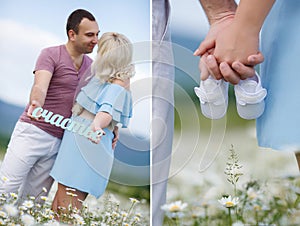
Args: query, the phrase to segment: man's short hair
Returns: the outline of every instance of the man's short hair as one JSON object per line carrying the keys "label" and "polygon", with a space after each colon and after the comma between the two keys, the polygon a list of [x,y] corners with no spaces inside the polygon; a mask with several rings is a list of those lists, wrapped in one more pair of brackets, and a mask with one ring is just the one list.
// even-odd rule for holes
{"label": "man's short hair", "polygon": [[89,12],[87,10],[81,9],[76,9],[78,10],[73,11],[68,18],[66,28],[67,35],[69,30],[74,30],[74,31],[77,35],[79,30],[79,25],[84,17],[90,20],[91,21],[96,21],[95,17]]}

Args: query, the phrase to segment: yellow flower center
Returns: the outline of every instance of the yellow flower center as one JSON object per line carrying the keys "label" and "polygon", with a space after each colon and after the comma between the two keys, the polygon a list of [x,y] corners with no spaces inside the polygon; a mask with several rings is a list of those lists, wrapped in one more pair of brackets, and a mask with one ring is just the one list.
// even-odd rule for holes
{"label": "yellow flower center", "polygon": [[229,207],[233,207],[234,205],[235,204],[231,201],[227,201],[225,204],[227,208]]}
{"label": "yellow flower center", "polygon": [[255,211],[260,211],[262,209],[259,205],[255,205],[254,208]]}
{"label": "yellow flower center", "polygon": [[174,205],[170,207],[170,212],[176,212],[180,211],[180,207],[178,205]]}

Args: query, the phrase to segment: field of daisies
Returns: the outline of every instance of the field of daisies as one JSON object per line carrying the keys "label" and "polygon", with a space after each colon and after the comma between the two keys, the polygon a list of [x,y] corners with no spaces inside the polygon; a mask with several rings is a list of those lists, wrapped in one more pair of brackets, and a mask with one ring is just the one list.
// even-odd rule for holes
{"label": "field of daisies", "polygon": [[[248,226],[252,225],[267,226],[293,226],[300,225],[300,180],[298,166],[293,153],[285,153],[266,149],[262,149],[257,146],[254,122],[248,122],[241,126],[231,126],[228,117],[226,122],[217,122],[213,125],[205,125],[204,129],[200,126],[198,130],[190,123],[190,130],[184,133],[177,129],[174,140],[175,148],[172,160],[170,177],[168,185],[167,203],[161,207],[165,214],[164,225],[187,226]],[[203,164],[203,155],[210,161]],[[181,147],[180,143],[185,143]]]}
{"label": "field of daisies", "polygon": [[[83,209],[78,210],[69,205],[68,210],[63,210],[66,214],[61,215],[58,222],[57,216],[51,209],[51,204],[58,185],[54,183],[47,198],[45,195],[47,191],[44,187],[38,196],[39,198],[31,196],[24,200],[18,199],[18,194],[12,193],[0,195],[0,225],[11,226],[31,226],[44,225],[49,226],[72,225],[105,226],[140,226],[149,225],[150,219],[150,191],[148,186],[141,187],[130,186],[109,182],[106,192],[98,199],[89,195],[83,204]],[[2,139],[0,142],[1,153],[0,164],[6,149],[7,139]],[[65,192],[70,196],[70,200],[76,195],[71,188]],[[9,178],[0,178],[5,182]]]}
{"label": "field of daisies", "polygon": [[[47,191],[44,187],[39,196],[42,202],[38,201],[37,198],[32,196],[22,201],[18,200],[18,194],[14,193],[7,194],[0,197],[0,225],[15,226],[24,226],[45,225],[52,226],[67,225],[112,226],[137,225],[135,226],[149,225],[149,201],[145,199],[127,198],[125,194],[121,195],[108,189],[106,193],[98,200],[91,196],[90,195],[83,204],[83,208],[80,210],[74,209],[70,203],[68,210],[61,210],[66,213],[60,215],[58,220],[56,220],[57,216],[51,209],[51,201],[53,198],[56,188],[55,184],[47,197],[42,194]],[[70,196],[70,199],[77,195],[72,192],[73,188],[65,192]],[[2,180],[6,180],[6,178],[2,178]]]}
{"label": "field of daisies", "polygon": [[[258,148],[255,133],[255,123],[239,120],[233,113],[223,120],[211,122],[206,120],[197,123],[190,112],[183,112],[190,117],[180,118],[180,125],[178,125],[178,118],[181,112],[177,109],[177,120],[168,185],[167,196],[167,203],[160,208],[165,212],[164,226],[248,226],[252,225],[265,226],[295,226],[300,225],[300,180],[298,167],[293,153],[281,152]],[[145,226],[150,225],[150,205],[149,188],[129,187],[110,183],[105,194],[99,199],[89,196],[83,204],[83,210],[77,210],[69,206],[68,213],[62,216],[60,222],[55,220],[56,215],[52,212],[50,207],[56,188],[55,183],[48,197],[44,196],[45,190],[41,191],[40,198],[45,202],[42,204],[36,201],[36,197],[31,197],[18,203],[18,194],[12,193],[0,197],[0,225],[18,225],[22,226],[37,225],[85,225],[118,226],[130,225]],[[71,190],[66,192],[71,196],[76,195]],[[187,111],[191,108],[185,107]]]}

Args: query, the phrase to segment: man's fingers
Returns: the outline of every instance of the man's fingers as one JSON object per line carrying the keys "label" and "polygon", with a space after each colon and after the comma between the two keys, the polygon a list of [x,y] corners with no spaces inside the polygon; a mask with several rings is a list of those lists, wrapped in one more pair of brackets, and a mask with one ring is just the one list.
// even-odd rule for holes
{"label": "man's fingers", "polygon": [[232,69],[226,62],[222,62],[220,65],[220,70],[225,80],[229,82],[234,85],[239,83],[240,79],[239,75],[234,71]]}
{"label": "man's fingers", "polygon": [[250,55],[247,60],[248,60],[248,64],[251,66],[254,66],[263,62],[264,61],[264,57],[262,53],[261,52],[257,52],[259,53],[255,55]]}
{"label": "man's fingers", "polygon": [[243,64],[237,61],[235,61],[234,63],[233,61],[232,67],[234,70],[235,71],[239,74],[241,79],[243,80],[254,76],[255,74],[255,70],[254,68],[250,66],[246,66]]}
{"label": "man's fingers", "polygon": [[118,138],[114,138],[112,142],[112,147],[114,150],[117,144]]}
{"label": "man's fingers", "polygon": [[114,137],[112,141],[112,149],[114,150],[117,144],[119,137],[119,128],[115,126],[114,131],[113,129]]}
{"label": "man's fingers", "polygon": [[201,76],[201,80],[206,80],[209,76],[209,72],[206,65],[205,66],[205,62],[204,62],[206,58],[207,57],[203,55],[200,59],[199,63],[199,67]]}
{"label": "man's fingers", "polygon": [[215,44],[215,40],[204,40],[195,51],[193,55],[196,56],[200,56],[207,52],[209,49],[214,48]]}

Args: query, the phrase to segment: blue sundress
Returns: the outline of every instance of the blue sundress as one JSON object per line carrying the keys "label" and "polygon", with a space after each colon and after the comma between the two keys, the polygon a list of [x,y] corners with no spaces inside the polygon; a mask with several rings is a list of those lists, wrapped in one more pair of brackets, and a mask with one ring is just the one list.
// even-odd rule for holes
{"label": "blue sundress", "polygon": [[[90,194],[98,198],[104,193],[109,180],[110,173],[112,168],[114,156],[112,148],[112,140],[114,136],[111,128],[104,128],[105,134],[101,139],[100,144],[94,144],[87,138],[75,132],[65,130],[59,151],[55,162],[50,174],[56,181],[66,186],[71,187]],[[94,114],[101,111],[109,113],[112,116],[114,124],[121,123],[123,127],[127,127],[129,120],[132,116],[132,99],[130,91],[119,85],[106,82],[101,84],[97,78],[93,77],[86,86],[83,87],[76,98],[76,101],[88,111]],[[77,116],[72,115],[72,120],[83,125],[88,126],[91,124],[92,120]]]}
{"label": "blue sundress", "polygon": [[265,112],[257,121],[257,136],[259,146],[282,151],[300,151],[300,72],[300,1],[296,0],[277,0],[268,16],[262,29],[261,38],[261,46],[265,59],[261,66],[262,85],[267,89],[268,93],[266,100]]}

